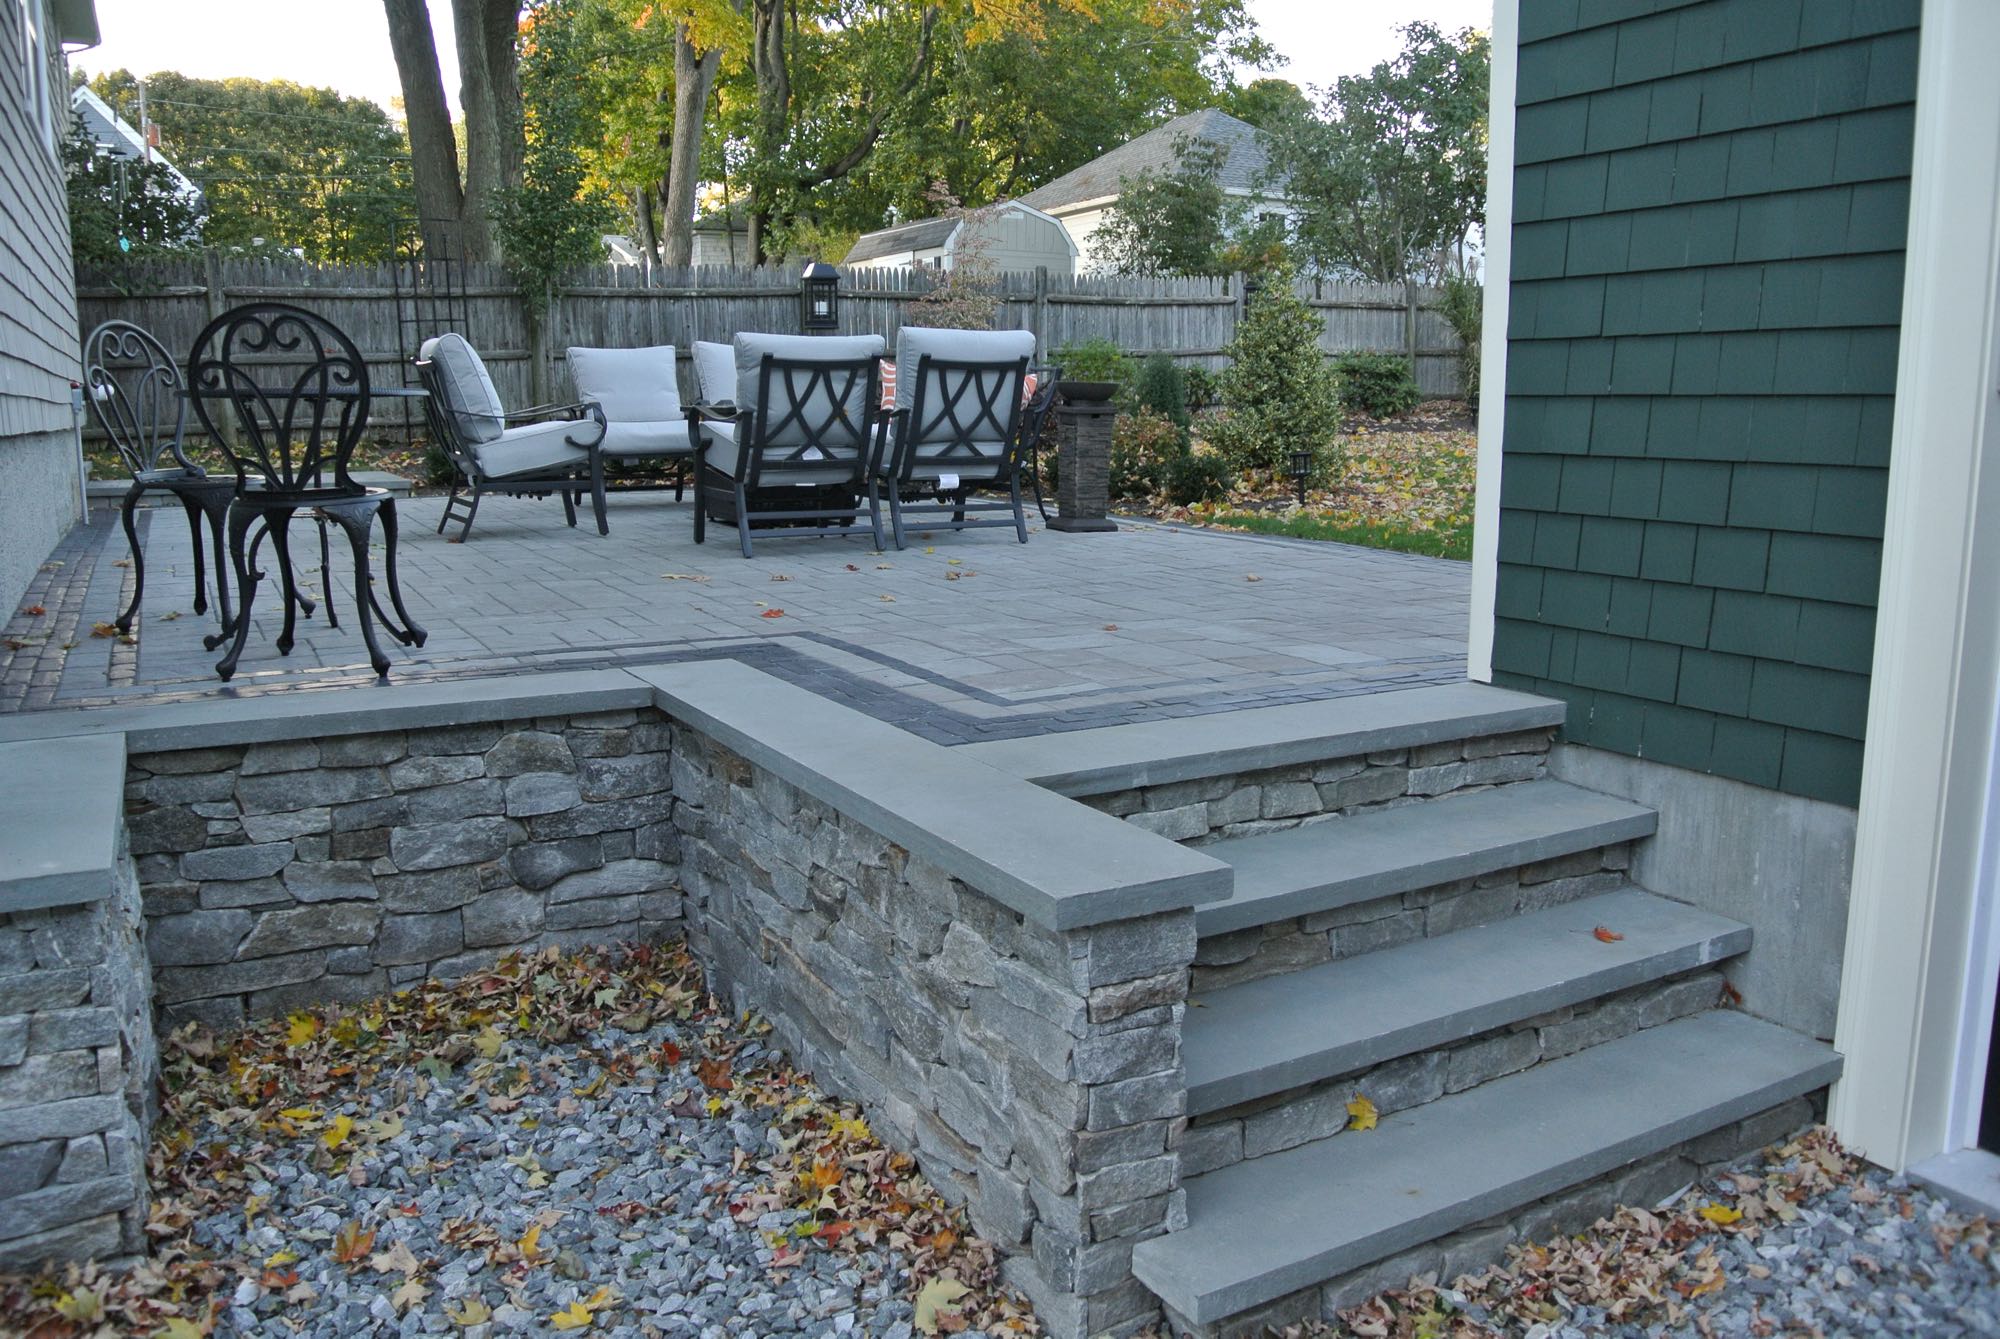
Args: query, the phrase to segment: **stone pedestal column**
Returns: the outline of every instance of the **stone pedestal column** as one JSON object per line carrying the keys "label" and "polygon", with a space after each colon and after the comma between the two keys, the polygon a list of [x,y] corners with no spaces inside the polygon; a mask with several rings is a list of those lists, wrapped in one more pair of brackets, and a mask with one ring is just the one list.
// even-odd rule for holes
{"label": "stone pedestal column", "polygon": [[1064,399],[1056,406],[1059,452],[1057,499],[1059,515],[1048,522],[1050,529],[1073,533],[1116,531],[1117,527],[1107,516],[1109,459],[1116,408],[1110,401],[1073,401]]}

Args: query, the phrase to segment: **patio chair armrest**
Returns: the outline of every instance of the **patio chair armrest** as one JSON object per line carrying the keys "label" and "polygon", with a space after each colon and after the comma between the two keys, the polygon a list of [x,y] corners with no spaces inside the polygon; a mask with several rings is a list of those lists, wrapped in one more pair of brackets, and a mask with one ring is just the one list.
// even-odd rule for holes
{"label": "patio chair armrest", "polygon": [[545,421],[556,418],[580,419],[593,416],[603,423],[604,417],[601,407],[594,401],[581,401],[576,403],[539,405],[508,412],[503,418],[503,426],[519,426],[530,422]]}
{"label": "patio chair armrest", "polygon": [[704,421],[735,422],[740,412],[732,401],[710,402],[698,402],[686,404],[682,407],[692,421]]}

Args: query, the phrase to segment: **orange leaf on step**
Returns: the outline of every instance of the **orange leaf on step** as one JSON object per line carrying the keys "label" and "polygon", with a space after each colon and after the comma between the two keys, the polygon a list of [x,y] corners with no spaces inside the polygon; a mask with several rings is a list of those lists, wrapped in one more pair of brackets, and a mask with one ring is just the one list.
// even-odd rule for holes
{"label": "orange leaf on step", "polygon": [[1593,934],[1600,942],[1609,943],[1621,941],[1625,936],[1621,933],[1612,930],[1605,926],[1599,925],[1594,929]]}

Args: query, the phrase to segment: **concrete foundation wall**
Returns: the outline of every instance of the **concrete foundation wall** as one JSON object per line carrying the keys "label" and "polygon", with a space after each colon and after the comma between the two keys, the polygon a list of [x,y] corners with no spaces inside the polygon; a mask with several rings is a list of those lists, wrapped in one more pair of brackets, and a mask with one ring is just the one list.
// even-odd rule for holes
{"label": "concrete foundation wall", "polygon": [[1589,747],[1562,743],[1551,753],[1550,772],[1558,778],[1653,807],[1660,813],[1658,835],[1636,847],[1631,868],[1632,881],[1657,893],[1705,908],[1751,925],[1755,935],[1751,951],[1727,965],[1727,973],[1745,1011],[1821,1039],[1831,1039],[1837,1013],[1855,835],[1854,809]]}
{"label": "concrete foundation wall", "polygon": [[76,442],[73,434],[64,430],[0,438],[0,598],[11,613],[36,572],[81,513]]}

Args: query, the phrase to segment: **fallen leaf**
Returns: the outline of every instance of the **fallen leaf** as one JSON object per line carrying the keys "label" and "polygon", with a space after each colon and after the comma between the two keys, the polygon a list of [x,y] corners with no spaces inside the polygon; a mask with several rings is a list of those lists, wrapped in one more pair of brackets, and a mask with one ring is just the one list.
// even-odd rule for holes
{"label": "fallen leaf", "polygon": [[767,619],[783,617],[785,611],[781,608],[771,608],[764,611],[760,616]]}
{"label": "fallen leaf", "polygon": [[539,1242],[543,1226],[538,1222],[527,1229],[517,1243],[517,1247],[524,1261],[533,1264],[539,1262],[543,1255]]}
{"label": "fallen leaf", "polygon": [[490,1059],[496,1057],[505,1044],[505,1036],[489,1024],[473,1037],[472,1046],[483,1058]]}
{"label": "fallen leaf", "polygon": [[367,1136],[377,1142],[395,1139],[404,1132],[404,1123],[400,1117],[391,1115],[379,1119],[363,1122],[361,1128]]}
{"label": "fallen leaf", "polygon": [[883,602],[895,602],[897,597],[883,592],[878,598]]}
{"label": "fallen leaf", "polygon": [[97,622],[92,625],[91,637],[96,638],[110,638],[118,636],[119,632],[114,624],[106,622]]}
{"label": "fallen leaf", "polygon": [[672,573],[666,573],[661,575],[661,579],[673,581],[685,581],[699,583],[708,583],[712,578],[706,574]]}
{"label": "fallen leaf", "polygon": [[858,572],[861,570],[859,566],[853,563],[845,564],[845,570],[852,572]]}
{"label": "fallen leaf", "polygon": [[337,1231],[332,1244],[332,1256],[337,1263],[354,1264],[365,1258],[372,1248],[376,1233],[372,1228],[364,1232],[356,1220],[345,1224]]}
{"label": "fallen leaf", "polygon": [[429,1294],[429,1289],[415,1278],[408,1278],[391,1294],[391,1301],[399,1314],[412,1308],[422,1306]]}
{"label": "fallen leaf", "polygon": [[1621,941],[1625,936],[1621,933],[1612,930],[1605,926],[1599,925],[1593,931],[1593,936],[1601,942],[1610,943]]}
{"label": "fallen leaf", "polygon": [[319,1033],[321,1026],[318,1018],[304,1012],[297,1012],[289,1015],[286,1040],[287,1047],[295,1048],[305,1044]]}
{"label": "fallen leaf", "polygon": [[1699,1211],[1701,1217],[1718,1225],[1727,1225],[1735,1223],[1744,1216],[1740,1210],[1724,1205],[1711,1203]]}
{"label": "fallen leaf", "polygon": [[1371,1100],[1357,1093],[1345,1106],[1350,1119],[1347,1128],[1356,1131],[1366,1131],[1374,1128],[1378,1125],[1379,1115],[1377,1109]]}
{"label": "fallen leaf", "polygon": [[730,1062],[724,1059],[706,1058],[697,1062],[696,1068],[698,1078],[703,1085],[713,1091],[722,1092],[730,1091],[733,1087]]}
{"label": "fallen leaf", "polygon": [[788,582],[793,579],[788,575],[784,574],[772,573],[769,579],[774,582]]}
{"label": "fallen leaf", "polygon": [[916,1328],[929,1336],[941,1333],[944,1317],[957,1315],[956,1304],[970,1291],[965,1285],[950,1275],[940,1275],[924,1285],[917,1294],[913,1322]]}
{"label": "fallen leaf", "polygon": [[462,1327],[469,1327],[483,1324],[490,1320],[492,1315],[491,1309],[480,1296],[475,1295],[466,1298],[456,1310],[447,1307],[445,1313],[449,1320]]}
{"label": "fallen leaf", "polygon": [[82,1324],[92,1324],[104,1318],[103,1299],[95,1292],[86,1288],[81,1288],[73,1293],[64,1293],[54,1302],[54,1309],[66,1319]]}
{"label": "fallen leaf", "polygon": [[1255,574],[1246,574],[1246,581],[1251,582],[1260,582],[1263,578],[1259,575]]}
{"label": "fallen leaf", "polygon": [[321,1142],[330,1150],[337,1150],[346,1143],[354,1127],[354,1121],[344,1113],[335,1117],[331,1126],[320,1135]]}
{"label": "fallen leaf", "polygon": [[416,1274],[422,1269],[421,1263],[410,1249],[407,1242],[398,1240],[387,1251],[374,1254],[369,1260],[369,1266],[376,1273],[400,1273],[407,1276]]}
{"label": "fallen leaf", "polygon": [[164,1320],[160,1329],[155,1332],[159,1339],[204,1339],[203,1332],[200,1327],[193,1322],[183,1317],[171,1317]]}
{"label": "fallen leaf", "polygon": [[1103,625],[1103,630],[1111,632],[1119,631],[1119,625],[1112,623]]}
{"label": "fallen leaf", "polygon": [[551,1315],[550,1322],[554,1329],[565,1331],[587,1328],[593,1323],[593,1312],[581,1301],[574,1301],[566,1308]]}

